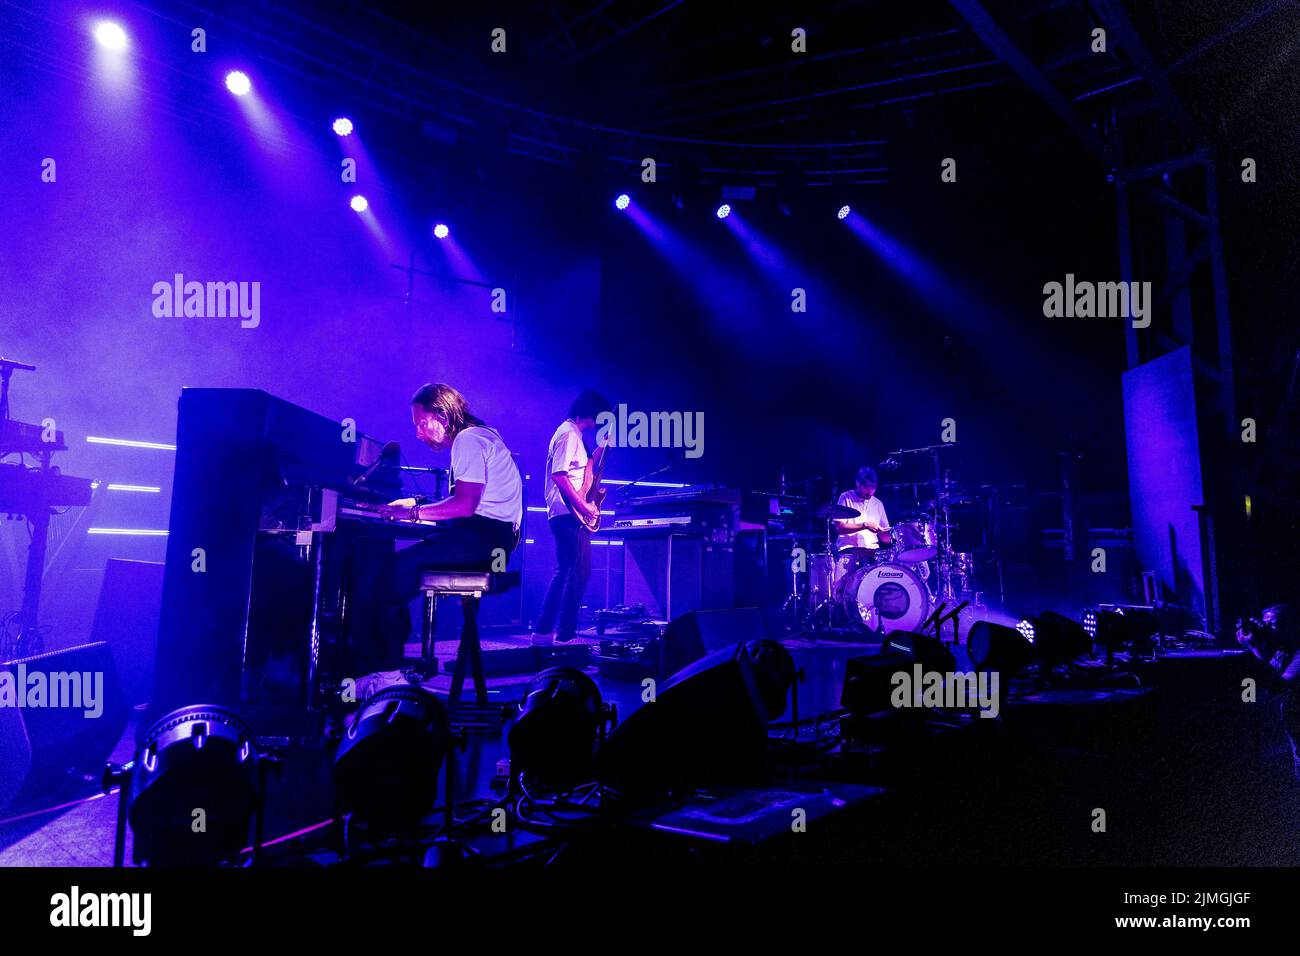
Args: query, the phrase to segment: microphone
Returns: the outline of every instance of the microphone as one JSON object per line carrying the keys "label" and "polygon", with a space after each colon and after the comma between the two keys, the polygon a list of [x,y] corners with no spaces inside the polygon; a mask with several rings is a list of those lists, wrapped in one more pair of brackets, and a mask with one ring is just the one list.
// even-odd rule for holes
{"label": "microphone", "polygon": [[363,484],[378,470],[386,464],[389,464],[400,456],[400,444],[396,441],[389,441],[382,448],[379,457],[366,468],[364,472],[351,480],[352,486],[359,486]]}

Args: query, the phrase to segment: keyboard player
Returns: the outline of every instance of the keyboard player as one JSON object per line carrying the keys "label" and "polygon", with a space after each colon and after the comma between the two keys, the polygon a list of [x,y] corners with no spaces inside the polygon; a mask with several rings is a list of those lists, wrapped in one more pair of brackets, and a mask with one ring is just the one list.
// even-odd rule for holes
{"label": "keyboard player", "polygon": [[517,467],[500,434],[472,413],[464,396],[450,385],[429,383],[420,388],[411,399],[411,412],[417,438],[435,450],[450,450],[453,493],[443,500],[423,504],[409,497],[379,507],[379,515],[399,521],[437,522],[420,542],[395,553],[384,575],[386,591],[380,604],[378,627],[394,664],[401,659],[402,647],[411,633],[409,603],[418,593],[419,575],[426,570],[490,570],[496,557],[509,555],[517,545],[522,518],[522,481]]}

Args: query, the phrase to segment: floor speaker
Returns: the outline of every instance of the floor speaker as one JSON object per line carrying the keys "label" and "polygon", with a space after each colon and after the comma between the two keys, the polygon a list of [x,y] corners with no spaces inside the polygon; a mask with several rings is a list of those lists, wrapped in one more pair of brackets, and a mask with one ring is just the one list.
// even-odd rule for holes
{"label": "floor speaker", "polygon": [[0,807],[20,798],[22,802],[39,799],[44,790],[55,790],[69,775],[98,775],[123,734],[128,720],[128,708],[108,644],[95,642],[0,664]]}
{"label": "floor speaker", "polygon": [[757,608],[694,610],[680,616],[669,623],[662,640],[660,659],[660,674],[672,674],[713,652],[769,637],[761,611]]}

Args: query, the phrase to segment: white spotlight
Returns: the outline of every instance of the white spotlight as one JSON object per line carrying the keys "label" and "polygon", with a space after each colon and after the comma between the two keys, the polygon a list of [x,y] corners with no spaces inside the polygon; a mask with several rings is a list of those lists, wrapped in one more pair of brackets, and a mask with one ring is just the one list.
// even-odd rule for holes
{"label": "white spotlight", "polygon": [[249,77],[241,71],[232,71],[225,77],[225,84],[228,90],[233,94],[237,96],[243,96],[247,94],[251,91],[251,81]]}
{"label": "white spotlight", "polygon": [[96,40],[100,45],[108,49],[116,51],[124,50],[128,43],[127,36],[123,28],[118,24],[108,21],[102,21],[95,25],[93,33]]}

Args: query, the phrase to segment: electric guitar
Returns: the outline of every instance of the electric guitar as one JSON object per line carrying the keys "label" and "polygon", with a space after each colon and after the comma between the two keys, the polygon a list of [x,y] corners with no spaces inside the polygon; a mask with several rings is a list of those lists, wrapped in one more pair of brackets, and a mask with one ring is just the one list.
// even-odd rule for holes
{"label": "electric guitar", "polygon": [[[596,514],[591,517],[574,513],[574,517],[590,532],[594,533],[599,530],[601,522],[600,507],[608,492],[601,482],[608,451],[609,443],[602,443],[597,447],[588,460],[582,485],[578,492],[578,498],[595,506]],[[574,509],[570,508],[572,514]]]}

